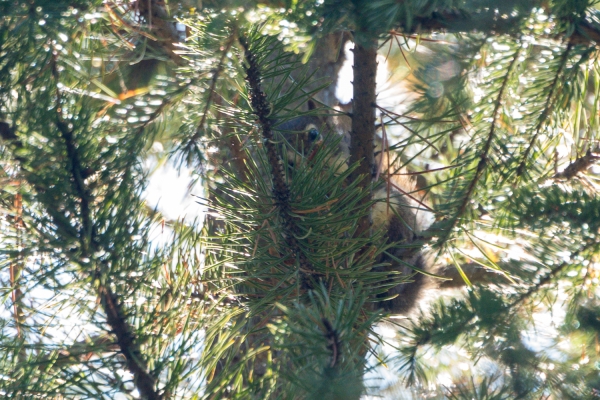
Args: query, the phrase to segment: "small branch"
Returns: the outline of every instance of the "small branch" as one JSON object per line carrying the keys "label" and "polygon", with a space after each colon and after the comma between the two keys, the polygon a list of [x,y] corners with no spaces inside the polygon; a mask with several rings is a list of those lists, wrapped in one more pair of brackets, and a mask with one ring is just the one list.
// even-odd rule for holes
{"label": "small branch", "polygon": [[475,190],[476,186],[484,171],[487,165],[488,155],[495,133],[497,120],[500,116],[503,103],[504,94],[508,85],[510,78],[517,63],[522,47],[519,47],[509,65],[505,76],[499,91],[495,106],[493,111],[493,115],[489,133],[486,141],[481,151],[476,169],[475,175],[469,184],[465,193],[463,200],[445,233],[441,238],[441,241],[445,241],[449,236],[465,211]]}
{"label": "small branch", "polygon": [[325,332],[325,337],[327,340],[327,349],[331,352],[330,363],[329,367],[333,368],[337,365],[340,355],[341,345],[339,335],[337,331],[333,327],[328,319],[324,318],[323,317],[322,322]]}
{"label": "small branch", "polygon": [[186,150],[189,150],[201,136],[207,119],[208,112],[212,102],[218,80],[224,68],[226,57],[236,37],[235,32],[232,32],[228,38],[222,51],[219,61],[211,79],[211,81],[201,119],[194,134],[190,139],[186,146]]}
{"label": "small branch", "polygon": [[570,164],[562,171],[554,175],[552,179],[560,180],[564,179],[567,180],[571,179],[577,175],[577,174],[586,170],[600,159],[600,156],[597,155],[588,150],[586,155],[578,158]]}
{"label": "small branch", "polygon": [[462,166],[462,164],[458,164],[460,165],[452,165],[444,167],[434,168],[429,169],[422,171],[409,172],[399,173],[395,173],[392,175],[403,176],[414,176],[432,173],[432,172],[436,172],[445,170],[452,169]]}
{"label": "small branch", "polygon": [[[511,310],[516,306],[521,304],[542,288],[551,282],[551,280],[564,270],[566,268],[572,264],[567,261],[563,261],[560,265],[553,269],[525,292],[518,297],[514,301],[510,303],[507,309],[507,313]],[[578,250],[571,255],[571,259],[575,259],[582,253],[597,243],[590,241],[583,246]]]}
{"label": "small branch", "polygon": [[[23,339],[22,327],[24,323],[24,317],[21,305],[23,293],[20,288],[19,281],[19,277],[23,268],[22,252],[20,250],[16,261],[10,261],[9,266],[10,284],[12,289],[11,298],[13,305],[13,316],[18,337]],[[8,144],[18,149],[23,147],[22,143],[15,133],[15,129],[11,127],[8,123],[0,120],[0,138]],[[17,242],[17,247],[20,247],[20,232],[23,226],[22,213],[22,198],[20,194],[16,194],[13,202],[14,208],[14,217],[11,218],[16,232]],[[22,363],[27,358],[24,346],[19,353],[19,358]],[[15,159],[20,162],[24,162],[24,158],[20,156],[15,156]]]}
{"label": "small branch", "polygon": [[247,64],[245,68],[247,74],[246,78],[249,88],[252,107],[260,125],[268,160],[271,167],[271,173],[273,181],[273,198],[283,224],[285,235],[285,241],[294,258],[299,260],[300,285],[306,288],[313,287],[307,278],[314,270],[298,243],[299,230],[292,216],[292,211],[290,203],[290,191],[286,183],[283,162],[278,154],[273,135],[272,128],[274,121],[271,117],[271,109],[266,95],[262,90],[262,86],[260,70],[254,53],[250,50],[249,45],[244,37],[240,36],[239,40],[244,50],[244,54]]}
{"label": "small branch", "polygon": [[[80,201],[82,224],[82,233],[81,231],[82,247],[86,253],[89,251],[90,238],[92,230],[90,214],[90,196],[85,187],[83,170],[77,149],[75,144],[73,132],[69,127],[62,119],[61,115],[62,107],[62,97],[60,91],[57,86],[56,93],[56,101],[55,105],[56,117],[54,123],[61,134],[64,140],[70,165],[71,172],[74,182],[76,191]],[[52,74],[57,84],[59,83],[59,76],[56,59],[54,56],[51,61]]]}
{"label": "small branch", "polygon": [[151,400],[160,400],[162,397],[155,388],[156,380],[147,370],[143,357],[136,342],[136,338],[127,322],[117,298],[107,286],[100,285],[99,289],[99,293],[102,306],[107,316],[107,322],[117,339],[117,343],[121,352],[125,358],[127,367],[134,376],[136,386],[143,398]]}
{"label": "small branch", "polygon": [[11,298],[13,305],[13,317],[15,324],[17,332],[17,337],[23,338],[23,333],[21,327],[24,322],[23,313],[21,307],[21,302],[23,293],[20,288],[19,281],[20,274],[22,270],[22,267],[19,262],[11,262],[9,263],[10,283],[12,289],[11,294]]}
{"label": "small branch", "polygon": [[[23,246],[21,234],[24,227],[22,216],[23,206],[21,194],[16,194],[13,201],[14,211],[14,215],[11,219],[15,230],[17,252],[16,260],[11,259],[9,264],[10,282],[12,290],[13,314],[17,335],[20,339],[24,340],[25,338],[22,328],[25,323],[25,319],[22,307],[23,297],[23,293],[20,287],[20,276],[24,268],[23,251]],[[20,362],[25,362],[27,357],[25,345],[20,350],[18,355]]]}
{"label": "small branch", "polygon": [[573,46],[573,42],[570,40],[561,58],[559,68],[556,73],[552,83],[545,103],[546,107],[540,116],[533,135],[525,152],[522,160],[516,172],[516,177],[519,178],[525,170],[528,157],[533,148],[542,128],[547,124],[547,120],[550,114],[553,110],[556,102],[556,96],[555,95],[557,88],[563,86],[561,81],[559,85],[559,79],[565,66],[566,66],[568,60],[568,56]]}
{"label": "small branch", "polygon": [[[101,304],[107,317],[107,322],[116,338],[120,351],[126,357],[127,368],[133,373],[139,392],[147,399],[158,400],[162,398],[154,388],[155,380],[147,371],[141,353],[136,345],[132,330],[123,314],[116,297],[107,286],[100,285],[98,289]],[[88,192],[82,178],[78,181],[77,177],[81,178],[82,171],[74,141],[73,132],[69,130],[67,125],[57,116],[55,124],[61,133],[66,143],[68,156],[71,162],[71,172],[80,203],[84,204],[84,196],[86,200],[85,204],[89,204]],[[83,257],[89,257],[91,253],[88,243],[93,243],[93,239],[88,241],[83,236],[85,228],[80,231]],[[7,135],[0,130],[0,135],[9,140],[18,149],[23,147],[22,142],[18,140],[17,136],[11,129],[11,134]],[[91,220],[89,207],[81,207],[81,217],[83,226],[89,226]],[[14,157],[19,163],[24,163],[26,159]],[[56,97],[61,98],[58,92]],[[4,123],[0,123],[1,128]]]}

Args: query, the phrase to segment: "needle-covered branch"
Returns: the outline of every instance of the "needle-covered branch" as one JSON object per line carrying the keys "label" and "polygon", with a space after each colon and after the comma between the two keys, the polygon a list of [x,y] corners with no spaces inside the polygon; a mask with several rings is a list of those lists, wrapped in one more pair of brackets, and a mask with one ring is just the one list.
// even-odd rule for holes
{"label": "needle-covered branch", "polygon": [[[132,327],[128,323],[119,298],[111,289],[106,275],[102,271],[107,269],[106,266],[99,266],[92,270],[92,278],[98,280],[98,295],[112,332],[116,337],[121,352],[125,358],[127,366],[135,378],[135,382],[141,394],[151,400],[160,400],[162,397],[156,388],[156,378],[149,372]],[[63,138],[73,185],[81,207],[79,215],[82,228],[80,233],[81,251],[81,259],[91,259],[100,249],[97,243],[91,206],[94,201],[84,179],[84,170],[76,143],[75,134],[61,117],[62,99],[60,88],[60,77],[58,71],[56,58],[51,58],[52,74],[55,80],[56,90],[56,117],[55,124]]]}
{"label": "needle-covered branch", "polygon": [[271,115],[272,110],[267,100],[267,96],[262,89],[261,74],[257,59],[245,37],[240,36],[239,40],[244,50],[246,77],[248,84],[253,111],[257,117],[269,165],[271,169],[270,173],[273,180],[273,198],[280,217],[283,223],[285,239],[292,257],[298,260],[300,269],[299,274],[301,282],[300,283],[303,288],[312,288],[312,277],[309,276],[313,269],[308,259],[299,245],[297,237],[301,236],[293,216],[290,201],[290,190],[285,180],[284,164],[278,153],[273,132],[274,121]]}

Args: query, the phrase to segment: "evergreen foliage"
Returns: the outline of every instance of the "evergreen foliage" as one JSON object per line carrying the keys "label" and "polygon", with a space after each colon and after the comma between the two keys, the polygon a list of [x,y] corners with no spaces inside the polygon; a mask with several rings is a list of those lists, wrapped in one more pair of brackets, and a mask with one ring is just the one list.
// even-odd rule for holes
{"label": "evergreen foliage", "polygon": [[[0,1],[0,283],[0,396],[7,398],[126,399],[350,399],[369,398],[528,399],[592,399],[600,397],[600,263],[598,177],[600,108],[600,12],[593,0],[512,1],[466,0],[404,1],[391,0],[137,1]],[[150,158],[193,171],[204,192],[196,207],[207,209],[204,220],[170,219],[145,201]],[[433,220],[411,241],[390,241],[385,227],[371,224],[371,210],[384,204],[402,221],[389,193],[395,193],[420,217]],[[400,296],[424,295],[419,308],[400,319],[379,308],[394,287],[416,283],[429,274],[427,293],[402,292]],[[331,101],[347,38],[354,42],[353,110]],[[307,144],[289,127],[300,118],[320,121],[318,144]],[[337,130],[348,119],[351,141],[349,155],[339,154],[343,139]],[[397,254],[422,254],[429,266],[412,265]],[[389,82],[379,82],[377,62],[388,67]],[[389,198],[373,196],[385,189]]]}

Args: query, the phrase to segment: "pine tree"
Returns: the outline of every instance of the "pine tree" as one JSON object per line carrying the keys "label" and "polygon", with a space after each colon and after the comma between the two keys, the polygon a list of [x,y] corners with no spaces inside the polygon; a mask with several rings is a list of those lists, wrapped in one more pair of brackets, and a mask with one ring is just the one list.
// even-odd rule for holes
{"label": "pine tree", "polygon": [[[599,11],[593,1],[385,0],[139,1],[51,1],[0,1],[0,108],[2,311],[0,322],[0,393],[4,398],[101,399],[255,398],[310,399],[408,398],[489,399],[591,399],[600,397],[599,202],[596,196],[600,83],[597,45],[600,41]],[[204,220],[170,219],[144,201],[149,172],[143,163],[151,156],[193,170],[205,193],[196,206],[207,210]],[[431,223],[410,240],[399,240],[372,222],[374,207],[398,214],[391,191],[416,215],[430,216]],[[351,140],[348,155],[339,154],[344,139],[322,124],[320,142],[312,148],[287,129],[300,121],[348,122]],[[348,57],[353,60],[352,108],[336,100],[336,81]],[[384,307],[397,293],[399,301],[419,304],[400,319]],[[427,290],[392,291],[397,287],[416,288],[416,282],[429,282]],[[381,82],[377,64],[387,64],[388,82]],[[348,40],[353,44],[352,57],[343,51]]]}

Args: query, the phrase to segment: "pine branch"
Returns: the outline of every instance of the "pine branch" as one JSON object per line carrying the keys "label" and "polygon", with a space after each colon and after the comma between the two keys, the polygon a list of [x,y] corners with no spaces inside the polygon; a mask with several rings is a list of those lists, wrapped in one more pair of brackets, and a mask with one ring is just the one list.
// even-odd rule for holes
{"label": "pine branch", "polygon": [[[480,12],[473,14],[463,11],[450,10],[436,11],[425,17],[416,17],[407,25],[401,21],[399,25],[405,34],[421,34],[442,31],[446,33],[461,33],[469,31],[476,31],[496,35],[507,34],[515,36],[520,35],[518,25],[521,21],[521,17],[498,18],[497,9],[490,8],[489,11]],[[596,46],[600,41],[600,27],[582,18],[575,25],[574,32],[552,32],[552,36],[560,40],[561,35],[563,39],[568,37],[571,43],[592,46]],[[547,12],[552,12],[547,2],[534,2],[531,6],[536,8],[536,3]]]}
{"label": "pine branch", "polygon": [[63,120],[60,114],[62,110],[62,99],[60,91],[58,88],[59,77],[56,59],[54,56],[51,60],[51,66],[52,74],[57,84],[56,95],[56,117],[54,123],[61,134],[64,140],[70,165],[71,173],[73,178],[76,191],[80,201],[82,224],[82,231],[80,232],[82,241],[82,248],[85,253],[89,252],[90,239],[92,228],[90,214],[90,196],[88,191],[86,190],[83,175],[83,168],[80,161],[78,152],[75,144],[73,132]]}
{"label": "pine branch", "polygon": [[136,338],[126,320],[122,309],[118,299],[108,286],[100,284],[98,288],[102,306],[107,316],[107,322],[117,339],[117,343],[126,360],[126,364],[129,370],[134,376],[135,383],[141,395],[145,398],[152,400],[160,400],[162,397],[155,388],[156,382],[156,378],[148,372],[140,350],[136,342]]}
{"label": "pine branch", "polygon": [[[513,318],[516,311],[524,302],[537,293],[543,288],[554,281],[554,279],[568,267],[572,265],[569,261],[564,261],[560,264],[552,269],[524,292],[514,298],[514,300],[504,306],[494,315],[487,315],[487,319],[493,319],[497,321],[492,330],[487,332],[487,337],[494,337],[496,330],[505,326],[509,323],[509,319]],[[481,315],[471,308],[471,310],[464,314],[467,318],[460,318],[460,332],[470,332],[477,328],[476,324]],[[434,338],[429,330],[407,349],[413,357],[416,358],[416,352],[418,347],[431,343]],[[579,249],[571,254],[571,258],[574,259],[597,244],[594,240],[590,240]],[[464,304],[459,307],[463,310]],[[457,337],[458,335],[452,336]]]}
{"label": "pine branch", "polygon": [[273,198],[283,225],[287,247],[291,252],[293,258],[297,258],[299,262],[300,283],[303,288],[312,288],[311,278],[306,275],[313,273],[314,269],[300,247],[297,238],[299,230],[292,216],[292,209],[290,203],[290,191],[285,179],[283,162],[278,154],[273,135],[272,128],[274,121],[270,116],[272,110],[262,89],[261,75],[256,55],[251,50],[245,37],[240,36],[239,41],[244,50],[246,77],[249,87],[252,107],[260,125],[269,164],[271,168],[271,174],[273,181]]}
{"label": "pine branch", "polygon": [[498,18],[497,9],[488,9],[475,14],[476,16],[464,10],[448,9],[450,10],[434,11],[428,16],[415,17],[407,27],[403,22],[399,25],[404,28],[404,32],[409,34],[436,31],[444,31],[450,33],[456,33],[474,30],[499,34],[514,32],[516,25],[521,21],[520,16],[507,18]]}
{"label": "pine branch", "polygon": [[[535,285],[531,286],[528,290],[519,296],[507,306],[506,312],[510,311],[524,302],[541,289],[553,281],[552,280],[572,264],[568,261],[564,261],[553,269],[538,281]],[[591,240],[570,255],[572,259],[576,259],[581,254],[596,244],[598,244]]]}
{"label": "pine branch", "polygon": [[488,163],[488,156],[495,134],[497,123],[502,111],[502,107],[504,103],[504,95],[520,54],[522,47],[520,47],[515,53],[509,65],[497,97],[492,115],[492,119],[487,139],[479,155],[479,159],[474,176],[470,182],[463,197],[463,199],[455,215],[454,215],[450,225],[442,236],[440,242],[445,242],[453,232],[454,228],[466,210],[467,206],[470,202],[471,198],[475,191],[476,186],[484,171]]}
{"label": "pine branch", "polygon": [[573,42],[569,41],[567,47],[562,55],[559,66],[552,83],[545,103],[546,105],[541,115],[540,116],[533,135],[524,154],[521,162],[516,171],[516,178],[521,177],[526,167],[527,160],[543,127],[547,124],[547,120],[554,108],[557,97],[555,94],[559,87],[563,85],[561,81],[559,85],[559,79],[561,76],[563,70],[567,63],[569,54],[573,46]]}
{"label": "pine branch", "polygon": [[[148,371],[131,326],[128,324],[117,296],[113,293],[109,286],[103,282],[98,268],[92,276],[98,280],[98,293],[102,307],[107,317],[107,322],[116,338],[121,352],[125,357],[127,367],[134,376],[135,383],[141,395],[150,400],[160,400],[162,397],[155,388],[156,380]],[[51,57],[52,75],[56,82],[56,118],[54,123],[61,134],[65,144],[75,191],[80,203],[80,217],[82,221],[82,228],[80,232],[80,238],[82,249],[82,257],[91,259],[94,253],[99,250],[95,244],[94,236],[95,234],[92,221],[90,206],[92,198],[83,178],[84,172],[75,142],[74,133],[62,119],[61,114],[61,93],[59,89],[59,76],[56,57]]]}

